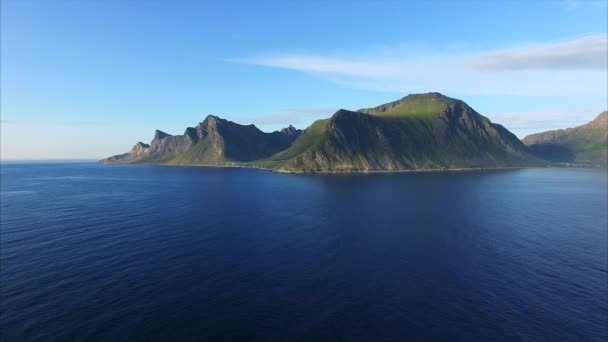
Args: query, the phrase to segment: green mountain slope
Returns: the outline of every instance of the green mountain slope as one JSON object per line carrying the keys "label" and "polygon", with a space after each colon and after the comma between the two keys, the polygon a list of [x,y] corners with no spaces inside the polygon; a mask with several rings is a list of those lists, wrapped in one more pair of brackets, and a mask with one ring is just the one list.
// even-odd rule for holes
{"label": "green mountain slope", "polygon": [[524,138],[523,142],[530,147],[531,151],[539,157],[552,162],[565,163],[573,163],[591,166],[608,166],[608,112],[603,112],[592,121],[584,125],[572,128],[549,131],[530,135]]}
{"label": "green mountain slope", "polygon": [[265,133],[253,125],[242,125],[210,115],[195,127],[188,127],[184,134],[173,136],[157,130],[153,140],[149,145],[140,142],[135,145],[130,152],[101,160],[102,163],[141,163],[179,165],[229,165],[240,164],[264,158],[283,150],[289,147],[301,132],[291,126],[280,131]]}
{"label": "green mountain slope", "polygon": [[529,153],[525,145],[516,137],[502,126],[493,123],[473,110],[464,102],[435,93],[408,96],[398,101],[373,108],[363,109],[357,112],[339,110],[330,119],[318,121],[305,130],[292,146],[257,164],[274,168],[286,172],[340,172],[363,171],[389,171],[419,169],[465,168],[484,168],[541,165],[540,161]]}
{"label": "green mountain slope", "polygon": [[316,121],[303,132],[292,127],[271,133],[264,133],[252,125],[240,125],[211,115],[195,127],[187,128],[183,135],[172,136],[158,130],[150,144],[138,143],[127,153],[111,157],[100,161],[104,163],[144,163],[178,165],[237,165],[269,168],[284,172],[352,172],[471,168],[491,168],[544,165],[543,161],[532,155],[527,147],[516,137],[502,126],[491,122],[463,102],[437,93],[408,95],[402,99],[376,107],[357,111],[339,110],[330,118]]}

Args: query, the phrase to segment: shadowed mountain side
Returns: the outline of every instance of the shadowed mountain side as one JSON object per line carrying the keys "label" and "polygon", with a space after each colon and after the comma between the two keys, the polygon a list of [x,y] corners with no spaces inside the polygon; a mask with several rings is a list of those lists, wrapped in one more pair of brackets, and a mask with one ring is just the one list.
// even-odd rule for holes
{"label": "shadowed mountain side", "polygon": [[272,133],[264,133],[252,125],[241,125],[210,115],[196,127],[187,129],[183,136],[172,136],[158,130],[150,145],[137,143],[130,152],[101,160],[105,163],[146,163],[180,165],[236,165],[271,168],[283,172],[352,172],[474,168],[491,168],[533,166],[543,165],[516,136],[500,125],[492,123],[462,101],[450,98],[438,93],[408,95],[400,100],[355,112],[346,110],[338,110],[331,118],[316,121],[303,132],[291,127]]}
{"label": "shadowed mountain side", "polygon": [[340,109],[330,119],[317,121],[310,126],[291,147],[260,163],[264,166],[287,172],[339,172],[362,171],[391,171],[417,169],[491,168],[542,165],[541,161],[531,155],[526,147],[517,137],[500,125],[494,124],[476,112],[465,103],[436,93],[409,96],[397,101],[377,107],[354,112]]}
{"label": "shadowed mountain side", "polygon": [[608,166],[608,112],[604,111],[589,123],[577,127],[550,131],[529,135],[522,140],[535,155],[548,161],[562,163],[574,163],[591,166]]}
{"label": "shadowed mountain side", "polygon": [[265,133],[253,125],[242,125],[210,115],[195,127],[188,127],[183,135],[173,136],[157,130],[152,141],[149,145],[140,142],[135,145],[130,152],[101,160],[102,163],[144,163],[178,165],[226,165],[251,161],[267,157],[277,152],[288,148],[299,135],[301,131],[291,126],[280,131]]}

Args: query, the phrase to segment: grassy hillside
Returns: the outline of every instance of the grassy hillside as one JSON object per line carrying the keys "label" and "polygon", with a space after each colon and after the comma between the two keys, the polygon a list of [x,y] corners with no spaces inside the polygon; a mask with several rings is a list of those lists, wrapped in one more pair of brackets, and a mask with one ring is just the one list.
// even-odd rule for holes
{"label": "grassy hillside", "polygon": [[330,119],[315,122],[290,148],[275,155],[264,161],[263,165],[283,171],[303,172],[390,171],[412,169],[472,168],[539,165],[539,161],[528,153],[527,149],[516,137],[501,126],[493,124],[461,101],[449,98],[437,93],[410,96],[375,108],[363,109],[358,112],[339,110]]}
{"label": "grassy hillside", "polygon": [[443,112],[448,107],[454,105],[461,101],[447,97],[439,93],[430,93],[426,94],[413,94],[396,101],[372,108],[360,109],[359,112],[386,117],[411,117],[424,118],[432,120],[436,119],[439,113]]}
{"label": "grassy hillside", "polygon": [[552,162],[565,163],[573,163],[594,166],[608,166],[608,112],[603,112],[592,121],[584,125],[572,128],[544,132],[535,134],[528,136],[523,139],[524,143],[530,147],[531,151],[539,157]]}
{"label": "grassy hillside", "polygon": [[541,165],[541,161],[530,154],[528,148],[516,137],[502,126],[492,123],[462,101],[436,93],[408,95],[400,100],[375,107],[357,111],[339,110],[330,118],[316,121],[302,133],[292,127],[272,133],[264,133],[252,125],[240,125],[211,115],[194,128],[187,128],[184,135],[174,136],[158,131],[150,145],[138,144],[128,153],[112,157],[102,161],[110,163],[147,163],[181,165],[233,165],[261,167],[287,172],[323,172],[388,171],[429,169],[484,168]]}

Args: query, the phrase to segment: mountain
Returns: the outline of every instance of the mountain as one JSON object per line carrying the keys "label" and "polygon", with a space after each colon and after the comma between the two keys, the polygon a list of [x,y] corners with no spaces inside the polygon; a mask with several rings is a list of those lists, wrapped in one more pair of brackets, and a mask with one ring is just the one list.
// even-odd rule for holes
{"label": "mountain", "polygon": [[328,119],[316,121],[287,149],[254,164],[286,172],[341,172],[364,171],[389,171],[419,169],[487,168],[540,165],[540,161],[529,153],[528,148],[514,135],[502,126],[491,122],[462,101],[450,98],[438,93],[408,95],[400,100],[372,108],[362,109],[356,112],[341,109]]}
{"label": "mountain", "polygon": [[530,135],[522,139],[524,143],[529,146],[530,150],[539,157],[552,162],[565,163],[573,163],[591,166],[608,165],[608,112],[605,111],[600,114],[592,121],[588,123],[577,127],[550,131]]}
{"label": "mountain", "polygon": [[460,100],[450,98],[438,93],[408,95],[400,100],[376,107],[352,111],[341,109],[330,118],[316,121],[303,132],[292,127],[271,133],[264,133],[252,125],[244,126],[211,115],[194,128],[187,128],[183,135],[173,136],[157,130],[151,144],[137,143],[130,152],[99,161],[105,163],[143,163],[181,165],[238,165],[269,168],[282,172],[353,172],[472,168],[493,168],[544,165],[518,138],[502,126],[491,122]]}
{"label": "mountain", "polygon": [[210,115],[195,127],[188,127],[183,135],[173,135],[157,130],[151,143],[147,144],[139,142],[127,153],[110,157],[99,161],[103,163],[141,163],[179,165],[228,165],[244,163],[268,157],[289,147],[300,135],[302,131],[290,126],[279,131],[268,133],[263,132],[253,125],[242,125]]}

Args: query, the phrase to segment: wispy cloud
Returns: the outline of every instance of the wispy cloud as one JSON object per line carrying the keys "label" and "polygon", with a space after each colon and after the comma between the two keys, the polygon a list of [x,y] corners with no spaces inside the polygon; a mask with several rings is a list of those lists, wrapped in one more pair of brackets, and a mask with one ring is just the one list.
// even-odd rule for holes
{"label": "wispy cloud", "polygon": [[604,34],[596,34],[557,42],[529,44],[498,50],[450,54],[398,49],[392,54],[385,51],[367,55],[308,53],[279,53],[237,58],[230,61],[298,71],[321,76],[336,83],[369,90],[401,92],[440,91],[459,94],[552,96],[557,95],[605,95],[608,57],[608,37]]}
{"label": "wispy cloud", "polygon": [[601,112],[607,109],[586,109],[557,109],[536,111],[492,113],[487,115],[493,122],[497,122],[503,125],[520,137],[522,138],[530,134],[548,130],[561,129],[578,126],[586,123],[592,120]]}
{"label": "wispy cloud", "polygon": [[473,58],[473,68],[484,70],[516,70],[541,69],[562,70],[592,69],[606,70],[608,61],[608,37],[604,35],[593,35],[570,40],[552,43],[526,45],[521,47],[483,53]]}
{"label": "wispy cloud", "polygon": [[309,124],[316,119],[329,117],[340,108],[332,107],[295,107],[293,108],[288,108],[278,111],[275,113],[256,115],[255,117],[242,117],[228,118],[240,123],[248,122],[265,127],[281,128],[292,124],[298,128],[305,128],[304,126]]}

